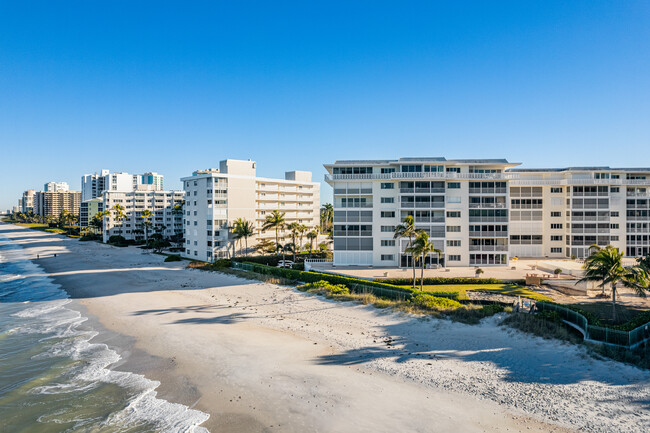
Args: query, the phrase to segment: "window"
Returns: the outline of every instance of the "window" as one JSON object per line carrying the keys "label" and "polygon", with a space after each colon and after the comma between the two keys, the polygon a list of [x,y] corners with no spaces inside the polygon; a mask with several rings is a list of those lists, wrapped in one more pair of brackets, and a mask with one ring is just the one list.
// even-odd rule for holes
{"label": "window", "polygon": [[610,239],[610,241],[615,242],[619,241],[619,236],[611,236]]}
{"label": "window", "polygon": [[381,232],[394,232],[395,230],[395,226],[381,226]]}
{"label": "window", "polygon": [[381,217],[384,218],[394,218],[395,216],[395,212],[393,211],[381,211]]}
{"label": "window", "polygon": [[207,232],[207,236],[212,236],[212,231],[208,230]]}
{"label": "window", "polygon": [[446,170],[446,172],[449,172],[460,173],[460,167],[447,167]]}
{"label": "window", "polygon": [[381,168],[380,171],[383,174],[393,173],[397,170],[394,168]]}
{"label": "window", "polygon": [[447,247],[460,247],[461,245],[461,240],[447,240],[446,243]]}
{"label": "window", "polygon": [[197,223],[199,222],[195,221],[194,222],[194,226],[195,226],[199,225]]}
{"label": "window", "polygon": [[207,241],[207,246],[210,247],[212,246],[212,241]]}
{"label": "window", "polygon": [[551,253],[562,253],[562,248],[560,247],[555,247],[551,248]]}
{"label": "window", "polygon": [[383,247],[394,246],[396,245],[396,241],[393,239],[389,240],[381,240],[381,246]]}
{"label": "window", "polygon": [[551,224],[551,229],[562,229],[563,227],[563,225],[561,224],[557,224],[558,223],[554,224]]}
{"label": "window", "polygon": [[447,258],[448,261],[461,261],[461,256],[459,255],[448,255]]}
{"label": "window", "polygon": [[461,203],[461,197],[448,197],[447,200],[448,203]]}
{"label": "window", "polygon": [[381,189],[394,189],[395,185],[396,184],[389,182],[385,182],[387,183],[381,183]]}
{"label": "window", "polygon": [[390,204],[394,203],[394,198],[392,197],[381,197],[381,203],[386,204]]}
{"label": "window", "polygon": [[188,254],[190,254],[190,250],[188,249],[186,249],[186,254],[190,255]]}
{"label": "window", "polygon": [[[195,196],[197,195],[197,191],[195,190],[193,193],[194,197]],[[195,204],[196,206],[196,201]]]}
{"label": "window", "polygon": [[382,254],[381,256],[381,260],[384,261],[393,261],[394,259],[394,255],[390,254]]}
{"label": "window", "polygon": [[562,241],[563,237],[562,235],[555,235],[551,236],[551,241]]}
{"label": "window", "polygon": [[447,218],[460,218],[461,216],[461,212],[459,211],[447,211],[446,214]]}
{"label": "window", "polygon": [[619,212],[617,211],[612,211],[610,214],[611,217],[619,217]]}
{"label": "window", "polygon": [[551,217],[561,217],[562,215],[562,213],[560,212],[551,212]]}
{"label": "window", "polygon": [[619,229],[619,224],[617,223],[612,223],[610,226],[611,229]]}
{"label": "window", "polygon": [[610,190],[611,193],[618,193],[620,192],[620,188],[618,187],[611,187]]}
{"label": "window", "polygon": [[449,182],[447,185],[448,189],[460,189],[460,182]]}
{"label": "window", "polygon": [[563,188],[561,187],[551,187],[550,190],[551,193],[561,193],[563,192]]}
{"label": "window", "polygon": [[210,226],[212,225],[212,220],[207,220],[206,223],[209,227]]}
{"label": "window", "polygon": [[447,226],[446,229],[447,232],[459,232],[461,231],[461,227],[459,226]]}

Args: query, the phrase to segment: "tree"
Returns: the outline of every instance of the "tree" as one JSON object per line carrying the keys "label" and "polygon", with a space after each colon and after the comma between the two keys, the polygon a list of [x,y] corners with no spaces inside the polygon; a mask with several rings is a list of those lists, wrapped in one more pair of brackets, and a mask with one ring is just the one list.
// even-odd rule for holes
{"label": "tree", "polygon": [[[113,213],[115,221],[121,222],[126,216],[124,212],[125,208],[119,204],[115,204],[111,209]],[[121,234],[121,227],[119,231]]]}
{"label": "tree", "polygon": [[285,253],[287,252],[291,253],[294,252],[294,245],[291,243],[287,243],[286,245],[282,246],[280,246],[280,249],[282,253],[282,260],[284,266],[285,260]]}
{"label": "tree", "polygon": [[318,232],[315,230],[311,230],[313,231],[308,232],[306,236],[309,241],[309,258],[311,258],[312,257],[313,245],[314,240],[318,238]]}
{"label": "tree", "polygon": [[321,226],[321,230],[323,233],[327,233],[331,231],[333,224],[333,205],[330,203],[325,203],[322,207],[320,216]]}
{"label": "tree", "polygon": [[417,234],[413,243],[405,250],[412,255],[414,259],[418,257],[420,261],[421,270],[420,279],[420,291],[423,291],[424,287],[424,263],[427,256],[431,253],[441,251],[435,248],[429,239],[429,235],[423,230],[418,230]]}
{"label": "tree", "polygon": [[558,276],[562,273],[562,269],[560,268],[558,268],[554,270],[554,274],[555,274],[558,279],[560,277]]}
{"label": "tree", "polygon": [[101,233],[103,232],[104,222],[104,216],[108,214],[108,211],[100,212],[98,211],[91,219],[89,223],[90,227],[96,230],[96,233]]}
{"label": "tree", "polygon": [[65,228],[65,227],[70,225],[74,218],[72,214],[66,209],[63,209],[60,213],[58,219],[58,224],[60,228]]}
{"label": "tree", "polygon": [[235,227],[234,225],[233,233],[235,233],[237,239],[244,239],[246,253],[248,250],[248,245],[247,241],[249,237],[253,236],[255,232],[253,223],[242,218],[238,218],[235,222]]}
{"label": "tree", "polygon": [[485,272],[480,268],[478,268],[475,270],[475,274],[476,278],[477,278]]}
{"label": "tree", "polygon": [[255,245],[254,248],[257,251],[261,253],[269,253],[276,252],[277,245],[268,239],[261,239],[258,244]]}
{"label": "tree", "polygon": [[[414,219],[412,215],[407,215],[404,219],[402,224],[398,225],[395,229],[394,234],[394,239],[399,239],[405,237],[409,237],[409,242],[406,249],[410,248],[413,241],[413,237],[415,236],[416,232]],[[413,281],[412,287],[415,288],[416,284],[416,270],[415,258],[412,254]]]}
{"label": "tree", "polygon": [[262,232],[271,229],[275,229],[276,247],[276,251],[279,252],[280,250],[279,235],[279,230],[284,229],[285,225],[285,213],[282,213],[275,209],[272,213],[266,216],[264,223],[262,227]]}
{"label": "tree", "polygon": [[146,209],[141,213],[140,217],[144,220],[143,222],[145,237],[145,242],[148,242],[148,238],[149,230],[153,224],[151,220],[154,216],[154,213],[149,210],[150,209]]}
{"label": "tree", "polygon": [[613,321],[617,321],[616,302],[616,295],[617,285],[621,284],[626,287],[633,289],[639,296],[646,297],[645,293],[648,289],[648,269],[641,264],[627,267],[623,266],[623,253],[617,248],[610,246],[604,248],[595,250],[585,261],[583,268],[586,274],[577,283],[585,281],[599,281],[604,293],[604,288],[607,284],[611,285],[612,293],[612,315]]}
{"label": "tree", "polygon": [[299,244],[298,246],[301,252],[304,249],[303,238],[308,231],[309,231],[309,227],[303,224],[300,224],[298,229],[299,237]]}
{"label": "tree", "polygon": [[287,229],[290,231],[292,240],[293,248],[293,260],[295,263],[296,259],[296,238],[298,235],[300,228],[300,224],[296,223],[297,222],[293,222],[287,225]]}

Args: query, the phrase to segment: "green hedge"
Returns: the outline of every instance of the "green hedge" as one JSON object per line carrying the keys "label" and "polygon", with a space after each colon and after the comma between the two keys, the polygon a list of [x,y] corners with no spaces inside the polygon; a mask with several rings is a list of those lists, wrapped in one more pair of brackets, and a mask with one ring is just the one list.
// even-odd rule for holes
{"label": "green hedge", "polygon": [[[272,266],[277,266],[279,262],[283,260],[282,255],[271,254],[269,255],[245,256],[233,257],[232,260],[239,262],[246,262]],[[309,258],[309,253],[296,253],[296,264],[302,263]],[[326,253],[314,252],[311,258],[326,258]],[[293,260],[293,254],[287,252],[284,259],[291,261]]]}
{"label": "green hedge", "polygon": [[[448,278],[444,277],[428,277],[424,279],[424,285],[443,285],[466,284],[499,284],[506,283],[506,281],[494,278],[468,278],[452,277]],[[411,278],[381,278],[374,281],[398,286],[403,285],[411,285],[414,280]],[[417,284],[421,280],[417,277]]]}
{"label": "green hedge", "polygon": [[268,266],[250,262],[243,262],[253,267],[252,271],[264,275],[271,275],[292,280],[308,283],[322,281],[326,281],[332,284],[342,284],[348,287],[352,291],[359,293],[364,291],[366,288],[371,289],[372,293],[377,296],[392,299],[410,299],[415,291],[411,290],[373,281],[353,278],[337,275],[322,273],[303,271],[292,269],[280,268]]}

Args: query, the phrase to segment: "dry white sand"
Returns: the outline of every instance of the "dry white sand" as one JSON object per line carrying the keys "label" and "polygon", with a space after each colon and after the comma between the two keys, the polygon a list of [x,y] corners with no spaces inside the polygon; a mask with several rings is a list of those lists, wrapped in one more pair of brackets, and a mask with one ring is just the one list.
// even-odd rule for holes
{"label": "dry white sand", "polygon": [[[120,368],[135,370],[161,382],[159,397],[191,405],[212,415],[205,425],[213,432],[225,431],[342,432],[352,431],[475,432],[532,431],[646,432],[650,427],[650,373],[617,362],[594,360],[581,347],[532,337],[498,326],[498,317],[473,326],[400,314],[355,304],[329,301],[288,288],[246,280],[223,274],[183,269],[184,263],[163,263],[161,257],[135,248],[116,248],[95,243],[88,243],[0,224],[0,233],[23,245],[54,278],[108,329],[135,339],[135,351]],[[136,350],[149,355],[136,356]]]}

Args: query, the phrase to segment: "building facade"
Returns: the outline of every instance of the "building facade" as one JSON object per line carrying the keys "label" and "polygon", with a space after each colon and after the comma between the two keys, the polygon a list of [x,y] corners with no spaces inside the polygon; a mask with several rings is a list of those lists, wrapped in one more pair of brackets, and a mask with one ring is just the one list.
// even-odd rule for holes
{"label": "building facade", "polygon": [[103,212],[103,199],[100,197],[80,202],[79,224],[82,229],[88,227],[90,222],[95,215],[99,212]]}
{"label": "building facade", "polygon": [[79,215],[81,199],[81,192],[77,191],[58,191],[54,192],[48,191],[39,191],[41,192],[36,192],[34,202],[34,213],[41,216],[46,217],[50,216],[56,218],[65,210],[74,215]]}
{"label": "building facade", "polygon": [[69,191],[69,185],[65,182],[49,182],[45,184],[44,185],[44,191],[47,192],[60,192]]}
{"label": "building facade", "polygon": [[[304,225],[311,229],[319,227],[320,184],[312,181],[311,172],[299,171],[286,172],[284,179],[275,179],[256,177],[256,161],[225,160],[220,162],[219,169],[208,169],[194,172],[192,176],[181,178],[186,195],[184,222],[184,231],[186,246],[183,256],[200,260],[211,261],[217,258],[228,256],[232,243],[232,227],[235,220],[242,218],[253,223],[255,228],[255,235],[248,240],[249,248],[264,239],[275,241],[275,232],[270,230],[262,233],[261,228],[267,215],[276,210],[284,213],[286,225],[295,222]],[[279,235],[286,240],[288,232],[282,231]]]}
{"label": "building facade", "polygon": [[24,192],[20,201],[21,212],[23,213],[34,212],[36,195],[36,190],[31,189]]}
{"label": "building facade", "polygon": [[[142,213],[147,209],[155,215],[149,220],[152,224],[148,234],[161,233],[166,239],[183,232],[183,219],[182,208],[184,201],[184,191],[160,191],[154,190],[150,191],[142,190],[124,192],[106,190],[102,196],[102,209],[108,211],[104,221],[103,241],[107,242],[112,235],[119,235],[129,240],[145,240],[145,228]],[[122,206],[124,217],[121,218],[116,210],[116,205]],[[89,213],[88,218],[93,218]]]}
{"label": "building facade", "polygon": [[[516,164],[503,159],[471,160],[447,160],[443,158],[402,158],[397,160],[341,161],[325,165],[328,172],[325,179],[334,189],[334,265],[410,266],[411,258],[405,251],[409,239],[393,239],[394,229],[408,215],[414,216],[416,228],[427,231],[435,247],[442,251],[440,261],[448,266],[474,266],[507,265],[511,257],[587,257],[590,245],[614,245],[630,256],[646,255],[650,250],[649,236],[650,168],[577,167],[557,169],[518,169]],[[438,264],[438,254],[431,254],[425,261],[430,264]]]}
{"label": "building facade", "polygon": [[99,172],[101,173],[87,174],[83,175],[81,179],[81,184],[82,202],[100,197],[105,189],[106,183],[106,177],[109,173],[109,170],[103,169]]}

